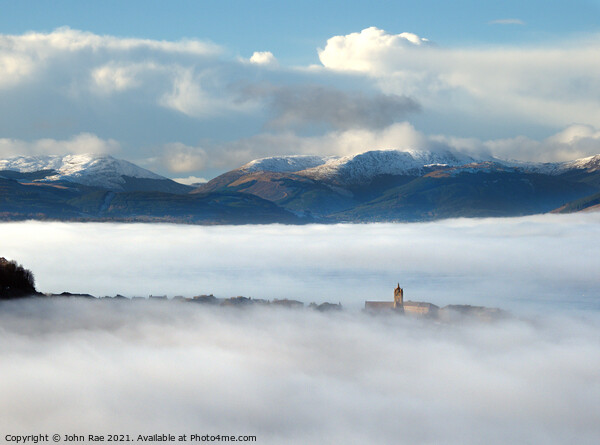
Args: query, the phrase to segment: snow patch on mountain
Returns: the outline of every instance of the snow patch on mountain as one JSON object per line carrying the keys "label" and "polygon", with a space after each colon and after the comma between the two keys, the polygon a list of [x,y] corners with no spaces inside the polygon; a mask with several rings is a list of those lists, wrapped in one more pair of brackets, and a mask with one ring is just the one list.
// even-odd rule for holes
{"label": "snow patch on mountain", "polygon": [[0,170],[9,170],[23,172],[32,172],[44,170],[53,170],[51,174],[45,177],[42,181],[57,181],[62,180],[87,185],[119,190],[125,182],[124,176],[142,178],[162,180],[167,179],[161,176],[127,161],[116,159],[108,155],[79,154],[75,155],[65,155],[21,156],[0,160]]}
{"label": "snow patch on mountain", "polygon": [[402,150],[375,150],[330,160],[324,164],[304,171],[300,174],[316,179],[336,179],[346,183],[360,182],[379,175],[421,175],[427,168],[437,166],[458,166],[478,162],[473,158],[463,154],[446,151],[436,151],[406,149]]}
{"label": "snow patch on mountain", "polygon": [[448,151],[432,151],[408,149],[398,150],[391,150],[374,150],[354,155],[341,157],[335,156],[313,156],[305,155],[269,157],[255,160],[243,166],[239,169],[246,172],[266,171],[271,172],[296,172],[301,175],[320,180],[335,178],[344,182],[354,182],[385,174],[398,175],[420,175],[425,168],[433,166],[456,166],[476,162],[473,157]]}
{"label": "snow patch on mountain", "polygon": [[508,169],[530,173],[557,175],[573,169],[600,170],[600,155],[561,163],[541,163],[501,160],[491,157],[474,158],[465,154],[448,150],[421,150],[409,149],[373,150],[354,155],[341,157],[335,156],[281,156],[264,158],[252,161],[239,169],[245,172],[265,171],[270,172],[293,172],[317,180],[333,181],[348,184],[366,181],[379,175],[409,175],[420,176],[430,171],[432,167],[462,167],[453,171],[454,175],[463,172],[488,172]]}
{"label": "snow patch on mountain", "polygon": [[564,162],[563,164],[566,169],[584,169],[590,172],[596,171],[600,171],[600,154],[580,159],[572,161]]}
{"label": "snow patch on mountain", "polygon": [[515,161],[503,161],[505,165],[511,166],[528,173],[537,173],[551,175],[558,175],[574,169],[581,170],[585,170],[589,172],[600,171],[600,154],[571,161],[551,163],[552,162],[542,163]]}
{"label": "snow patch on mountain", "polygon": [[294,155],[289,156],[279,156],[263,158],[252,161],[239,169],[248,172],[266,171],[269,172],[295,172],[304,170],[322,165],[332,159],[337,159],[337,157],[330,156]]}

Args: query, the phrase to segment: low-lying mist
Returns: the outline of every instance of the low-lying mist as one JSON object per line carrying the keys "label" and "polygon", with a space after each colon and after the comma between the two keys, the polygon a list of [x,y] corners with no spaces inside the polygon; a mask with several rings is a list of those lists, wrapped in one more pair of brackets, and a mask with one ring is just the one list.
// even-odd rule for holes
{"label": "low-lying mist", "polygon": [[17,260],[35,273],[38,290],[57,293],[64,291],[88,293],[98,296],[121,294],[128,296],[213,294],[219,298],[241,295],[257,298],[292,298],[307,302],[340,302],[347,307],[360,308],[365,299],[390,300],[397,282],[404,286],[406,299],[429,301],[439,305],[458,303],[495,306],[518,311],[532,308],[536,312],[552,307],[562,310],[600,308],[600,213],[573,215],[549,215],[503,219],[464,219],[415,224],[217,226],[211,227],[181,225],[62,223],[33,222],[0,224],[0,255]]}
{"label": "low-lying mist", "polygon": [[[82,224],[33,222],[0,224],[0,255],[20,262],[36,274],[38,289],[45,292],[85,292],[99,296],[121,294],[129,296],[214,294],[218,297],[293,298],[306,302],[341,302],[347,310],[335,313],[265,307],[236,308],[212,307],[182,301],[42,298],[0,302],[0,431],[4,434],[190,434],[257,435],[257,443],[273,444],[338,443],[443,443],[452,444],[561,443],[594,444],[600,436],[600,254],[600,213],[564,216],[551,215],[509,219],[455,220],[418,224],[205,227],[139,224]],[[512,316],[488,324],[474,319],[451,324],[396,316],[371,316],[359,312],[365,299],[391,300],[396,283],[403,285],[406,299],[429,301],[438,305],[463,304],[494,306],[509,310]]]}
{"label": "low-lying mist", "polygon": [[187,302],[59,299],[0,301],[0,429],[3,434],[108,434],[198,433],[203,434],[256,435],[260,444],[355,443],[442,443],[451,444],[562,443],[593,444],[600,435],[600,378],[600,319],[598,312],[581,315],[547,315],[533,319],[512,318],[489,324],[473,321],[455,325],[399,317],[368,316],[357,311],[325,314],[314,311],[270,308],[213,308]]}

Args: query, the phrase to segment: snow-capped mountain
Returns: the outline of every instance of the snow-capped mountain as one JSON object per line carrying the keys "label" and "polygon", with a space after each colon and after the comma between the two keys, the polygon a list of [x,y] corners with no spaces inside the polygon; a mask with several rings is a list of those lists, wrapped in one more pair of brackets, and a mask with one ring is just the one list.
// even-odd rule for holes
{"label": "snow-capped mountain", "polygon": [[559,175],[571,170],[600,171],[600,155],[565,162],[543,163],[501,160],[491,157],[483,157],[475,158],[462,153],[450,151],[417,150],[408,148],[404,149],[374,150],[348,156],[318,156],[302,155],[270,157],[254,160],[238,169],[246,173],[263,171],[267,172],[293,173],[317,180],[333,180],[344,183],[362,182],[379,175],[404,175],[419,176],[435,167],[465,167],[456,172],[485,172],[507,168],[529,173],[538,173],[550,175]]}
{"label": "snow-capped mountain", "polygon": [[122,190],[127,178],[158,180],[168,180],[168,179],[127,161],[116,159],[108,155],[79,154],[77,155],[67,155],[21,156],[0,160],[0,170],[8,170],[26,173],[40,171],[51,171],[42,179],[37,180],[41,182],[58,181],[65,181],[112,190]]}
{"label": "snow-capped mountain", "polygon": [[470,164],[478,161],[469,156],[448,151],[431,151],[407,149],[403,150],[376,150],[329,160],[322,165],[305,170],[302,174],[315,179],[337,178],[345,183],[361,182],[380,175],[412,175],[417,176],[423,174],[424,170],[436,166],[441,167],[445,166],[449,167]]}
{"label": "snow-capped mountain", "polygon": [[379,175],[420,175],[427,167],[440,166],[458,166],[482,161],[463,154],[446,151],[438,151],[405,149],[401,150],[374,150],[354,155],[341,157],[333,156],[280,156],[254,160],[239,169],[246,172],[264,171],[269,172],[295,172],[301,175],[317,180],[333,179],[346,183],[360,182]]}
{"label": "snow-capped mountain", "polygon": [[595,155],[589,157],[577,159],[572,161],[539,163],[540,162],[508,161],[501,161],[504,165],[516,168],[521,171],[532,173],[538,173],[550,175],[560,175],[570,171],[585,171],[591,173],[600,171],[600,155]]}
{"label": "snow-capped mountain", "polygon": [[596,155],[571,161],[563,162],[562,165],[564,170],[577,169],[581,170],[585,170],[589,172],[593,172],[600,171],[600,154]]}
{"label": "snow-capped mountain", "polygon": [[294,155],[288,156],[278,156],[263,158],[251,161],[251,162],[239,168],[247,173],[248,172],[264,171],[273,172],[296,172],[320,166],[331,160],[339,159],[338,157],[330,156],[295,155]]}
{"label": "snow-capped mountain", "polygon": [[220,176],[197,188],[193,193],[203,193],[235,191],[258,196],[297,214],[330,221],[420,221],[447,217],[484,216],[512,216],[547,212],[558,208],[565,203],[593,195],[600,190],[600,155],[563,163],[533,163],[500,160],[489,156],[476,157],[448,150],[391,149],[387,150],[373,150],[345,157],[305,156],[282,156],[258,159]]}

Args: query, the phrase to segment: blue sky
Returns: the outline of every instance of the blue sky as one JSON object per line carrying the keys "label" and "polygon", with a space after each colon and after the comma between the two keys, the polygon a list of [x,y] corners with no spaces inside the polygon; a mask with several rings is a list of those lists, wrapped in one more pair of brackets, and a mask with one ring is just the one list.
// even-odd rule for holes
{"label": "blue sky", "polygon": [[261,156],[293,154],[345,155],[376,148],[448,148],[527,160],[560,160],[599,153],[600,129],[600,7],[597,1],[476,2],[466,1],[431,1],[327,1],[278,2],[274,1],[120,1],[0,1],[0,155],[39,154],[55,151],[103,151],[133,161],[171,177],[210,177]]}
{"label": "blue sky", "polygon": [[[599,28],[600,2],[575,0],[571,1],[533,0],[522,1],[430,0],[413,1],[309,0],[284,2],[275,0],[165,1],[156,0],[102,1],[63,0],[45,1],[1,1],[0,27],[4,33],[17,34],[32,30],[48,32],[62,26],[115,36],[173,40],[188,38],[211,40],[228,48],[232,53],[247,56],[260,49],[278,54],[281,60],[292,63],[318,63],[315,49],[333,35],[346,34],[373,26],[397,33],[406,31],[425,36],[444,45],[467,45],[545,42],[559,39],[566,34],[597,32]],[[516,19],[524,22],[525,26],[493,26],[490,21]]]}

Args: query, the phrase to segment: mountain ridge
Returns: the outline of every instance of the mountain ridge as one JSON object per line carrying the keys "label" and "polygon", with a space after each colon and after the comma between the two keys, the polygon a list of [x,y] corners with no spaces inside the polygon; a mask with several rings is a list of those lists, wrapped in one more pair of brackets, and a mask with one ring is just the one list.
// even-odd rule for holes
{"label": "mountain ridge", "polygon": [[441,150],[370,150],[352,156],[280,156],[258,159],[223,174],[196,188],[178,183],[131,163],[107,155],[23,156],[0,160],[0,218],[7,220],[30,218],[87,221],[157,221],[202,224],[283,223],[287,224],[386,221],[425,221],[453,217],[514,216],[555,211],[579,211],[595,205],[600,188],[600,155],[559,163],[530,163],[485,157],[478,158],[461,153]]}
{"label": "mountain ridge", "polygon": [[217,177],[192,192],[228,190],[254,194],[301,215],[309,215],[325,221],[416,221],[458,216],[513,216],[551,211],[567,203],[600,191],[600,155],[565,162],[549,163],[538,163],[502,160],[491,157],[476,157],[448,150],[389,149],[368,151],[350,156],[280,156],[258,159]]}

